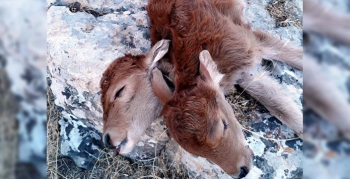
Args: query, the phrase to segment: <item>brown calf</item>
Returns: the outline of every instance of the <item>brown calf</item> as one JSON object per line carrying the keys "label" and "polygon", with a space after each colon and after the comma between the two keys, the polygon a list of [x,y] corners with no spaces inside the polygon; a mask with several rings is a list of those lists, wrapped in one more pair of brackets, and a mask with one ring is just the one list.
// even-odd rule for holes
{"label": "brown calf", "polygon": [[[160,58],[165,50],[163,49],[161,54],[157,55],[159,47],[160,46],[156,44],[148,55],[144,56],[132,56],[128,55],[114,61],[106,71],[101,81],[102,96],[101,100],[103,105],[104,113],[104,142],[110,147],[123,154],[130,152],[139,138],[145,131],[153,119],[159,116],[161,105],[150,88],[149,75],[154,57]],[[257,81],[253,80],[261,73],[254,69],[258,67],[247,68],[245,72],[237,72],[238,75],[227,75],[230,70],[226,68],[225,63],[218,66],[220,72],[224,70],[225,75],[221,83],[220,89],[227,91],[233,87],[233,84],[238,82],[242,87],[246,86],[247,91],[262,102],[267,107],[271,106],[269,110],[272,114],[276,114],[280,111],[282,116],[278,115],[282,121],[294,121],[291,114],[295,113],[297,123],[301,119],[300,110],[298,110],[292,100],[280,90],[278,84],[273,80],[266,76]],[[301,68],[301,51],[284,45],[283,43],[261,32],[255,31],[252,33],[261,40],[258,42],[265,45],[263,57],[283,60],[292,65]],[[223,14],[222,17],[228,21],[242,26],[243,32],[250,28],[243,19],[244,1],[222,1],[214,0],[213,2],[216,8]],[[235,128],[234,131],[237,131],[236,142],[243,146],[242,142],[243,138],[241,131],[238,130],[239,124],[233,120],[232,124],[221,122],[216,124],[218,128],[223,127],[219,131]],[[233,113],[222,99],[222,94],[218,93],[216,80],[218,75],[214,75],[211,86],[219,97],[217,97],[224,106],[219,107],[224,111],[230,112],[227,114],[220,114],[233,118]],[[166,37],[170,38],[172,36],[167,28],[160,27],[158,33],[153,33],[155,28],[151,28],[151,36],[154,44],[155,39],[160,39]],[[171,65],[166,63],[163,60],[157,63],[163,73],[160,79],[165,79],[168,75],[172,78]],[[215,65],[202,65],[203,76],[207,76],[208,80],[212,78],[210,71],[215,74],[215,70],[209,69],[216,66]],[[249,158],[251,154],[249,149],[237,149],[234,154],[240,158]],[[242,166],[249,162],[242,160],[230,164],[231,160],[223,160],[229,165],[233,165]],[[291,102],[290,109],[285,106],[284,101]],[[258,84],[253,87],[249,84],[253,81]],[[166,17],[163,13],[156,18],[161,18]],[[234,58],[237,51],[229,54]],[[208,57],[201,59],[209,61],[209,55],[204,55]],[[236,61],[227,61],[228,66]],[[281,106],[278,110],[274,110],[276,105]],[[277,94],[275,99],[271,93]],[[165,85],[165,91],[170,88]],[[231,43],[237,47],[238,43]],[[226,144],[236,146],[229,142]],[[226,41],[225,45],[231,45]],[[252,76],[248,75],[251,70]],[[266,85],[271,83],[272,87]],[[258,87],[264,89],[259,91]],[[266,87],[267,96],[264,91]],[[228,34],[226,38],[231,38]],[[161,81],[160,86],[165,81]],[[233,133],[229,131],[229,136]],[[170,91],[166,96],[173,92]],[[260,60],[257,56],[257,62]],[[243,78],[245,73],[247,77]],[[153,79],[157,78],[156,74]],[[217,58],[213,59],[217,62]],[[218,113],[213,112],[214,115]],[[234,59],[240,58],[239,56]]]}
{"label": "brown calf", "polygon": [[[159,59],[167,49],[165,48],[169,41],[164,41],[162,51],[159,55],[155,44],[150,53],[144,55],[134,56],[129,55],[116,59],[108,68],[104,73],[100,83],[102,96],[101,95],[101,100],[103,108],[103,139],[107,147],[116,149],[116,153],[125,154],[129,153],[134,147],[136,143],[147,128],[155,118],[159,117],[162,106],[160,102],[154,94],[150,86],[149,75],[152,68],[150,63],[155,59],[151,56],[158,55]],[[233,12],[226,8],[228,2],[229,2],[231,7],[237,6],[234,1],[229,1],[214,0],[215,5],[218,9],[222,9],[222,12],[228,15]],[[172,78],[173,74],[172,70],[173,66],[164,60],[159,62],[157,67]],[[243,14],[243,7],[233,9]],[[233,21],[239,21],[239,17],[232,16]],[[145,59],[147,56],[152,58]]]}
{"label": "brown calf", "polygon": [[[163,38],[170,38],[172,42],[170,49],[170,56],[175,69],[175,92],[168,89],[161,71],[154,70],[152,83],[153,89],[164,105],[162,112],[170,134],[184,149],[193,154],[207,158],[217,164],[229,174],[235,177],[244,177],[248,172],[251,166],[252,151],[245,147],[243,134],[230,106],[225,100],[224,95],[235,84],[239,84],[249,93],[263,104],[274,115],[302,136],[302,112],[289,96],[275,81],[268,76],[262,76],[259,80],[255,81],[260,74],[259,63],[262,58],[277,59],[302,69],[302,50],[287,46],[281,42],[260,31],[253,31],[242,19],[242,11],[236,11],[232,9],[245,7],[244,5],[231,7],[230,4],[245,4],[242,0],[221,1],[227,3],[226,7],[232,10],[233,18],[222,12],[222,9],[216,8],[214,2],[210,0],[195,0],[191,1],[181,0],[150,0],[147,9],[151,24],[151,37],[153,43]],[[213,56],[214,62],[206,50]]]}
{"label": "brown calf", "polygon": [[151,124],[152,120],[159,116],[161,108],[161,104],[154,94],[150,85],[149,76],[152,68],[152,62],[160,59],[167,52],[170,41],[162,40],[155,45],[148,54],[135,56],[129,55],[119,58],[112,62],[103,75],[100,82],[101,90],[101,101],[103,109],[103,140],[106,146],[115,150],[115,153],[126,154],[132,151],[136,143],[149,125]]}

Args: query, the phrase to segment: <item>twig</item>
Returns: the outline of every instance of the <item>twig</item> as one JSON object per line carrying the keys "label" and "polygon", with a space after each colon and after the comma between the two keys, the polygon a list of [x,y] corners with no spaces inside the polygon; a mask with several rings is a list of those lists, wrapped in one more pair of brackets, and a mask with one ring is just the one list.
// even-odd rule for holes
{"label": "twig", "polygon": [[163,179],[157,176],[151,175],[147,175],[149,176],[142,176],[137,179],[140,179],[150,177],[152,178]]}
{"label": "twig", "polygon": [[287,139],[281,139],[267,138],[252,131],[243,127],[242,125],[241,127],[242,129],[248,132],[249,132],[254,135],[262,138],[268,140],[277,142],[290,141],[298,139],[300,139],[299,137]]}
{"label": "twig", "polygon": [[[154,149],[155,155],[153,162],[152,171],[153,169],[153,176],[156,177],[155,174],[155,169],[154,171],[155,165],[154,167],[155,163],[155,159],[157,154],[157,147],[158,141],[155,146],[155,151]],[[157,142],[159,139],[168,129],[165,129],[156,139]]]}

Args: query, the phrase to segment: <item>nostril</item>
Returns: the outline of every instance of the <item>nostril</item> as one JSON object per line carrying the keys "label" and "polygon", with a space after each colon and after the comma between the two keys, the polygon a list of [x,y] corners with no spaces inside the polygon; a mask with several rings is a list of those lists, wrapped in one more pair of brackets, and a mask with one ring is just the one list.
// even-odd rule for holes
{"label": "nostril", "polygon": [[115,148],[112,143],[110,137],[108,133],[106,135],[105,133],[104,141],[105,147],[110,148],[110,149]]}
{"label": "nostril", "polygon": [[120,147],[126,144],[127,142],[127,138],[126,138],[119,144],[119,148]]}
{"label": "nostril", "polygon": [[241,167],[240,169],[240,173],[239,178],[242,178],[246,176],[249,172],[248,168],[246,167]]}

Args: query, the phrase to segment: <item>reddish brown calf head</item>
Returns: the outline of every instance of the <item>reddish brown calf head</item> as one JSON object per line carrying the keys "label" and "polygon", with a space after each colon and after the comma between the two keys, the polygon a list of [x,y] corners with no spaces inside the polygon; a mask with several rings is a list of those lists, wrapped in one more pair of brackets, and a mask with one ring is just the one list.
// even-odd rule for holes
{"label": "reddish brown calf head", "polygon": [[229,174],[235,177],[244,177],[249,171],[251,167],[253,152],[245,146],[244,136],[240,126],[234,115],[232,108],[225,99],[223,92],[219,85],[223,75],[218,72],[215,62],[212,60],[208,51],[202,51],[199,58],[200,60],[199,74],[196,80],[197,84],[194,88],[179,91],[175,91],[173,95],[163,78],[161,72],[156,69],[152,72],[152,86],[155,93],[164,105],[162,112],[170,134],[184,149],[193,154],[207,158],[217,164]]}
{"label": "reddish brown calf head", "polygon": [[166,54],[168,50],[169,44],[169,40],[163,40],[156,43],[148,54],[133,56],[129,54],[113,61],[104,73],[100,82],[101,90],[101,101],[103,108],[103,139],[106,146],[110,148],[115,149],[116,153],[126,154],[132,151],[136,143],[154,119],[159,116],[161,105],[152,90],[149,78],[150,72],[154,67],[156,62]]}

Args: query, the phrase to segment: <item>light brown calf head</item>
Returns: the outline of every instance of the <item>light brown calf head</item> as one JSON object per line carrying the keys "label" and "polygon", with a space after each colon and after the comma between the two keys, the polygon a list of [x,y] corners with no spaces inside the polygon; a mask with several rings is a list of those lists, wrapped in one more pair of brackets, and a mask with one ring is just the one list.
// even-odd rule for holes
{"label": "light brown calf head", "polygon": [[169,44],[169,40],[163,40],[156,43],[148,54],[133,56],[129,54],[113,61],[104,73],[100,82],[101,90],[101,101],[103,108],[103,141],[108,148],[114,149],[116,154],[126,154],[132,151],[136,143],[154,119],[160,115],[161,104],[153,92],[151,87],[149,74],[154,67],[156,62],[166,54],[168,50]]}
{"label": "light brown calf head", "polygon": [[[161,72],[156,69],[152,72],[152,86],[155,93],[164,105],[162,112],[170,134],[185,150],[195,155],[207,158],[221,167],[226,172],[234,177],[245,177],[251,168],[253,153],[245,144],[244,137],[241,127],[234,115],[232,108],[225,99],[224,95],[219,86],[221,80],[223,75],[218,72],[215,62],[211,58],[209,52],[205,50],[201,52],[199,57],[200,61],[199,74],[197,78],[197,85],[191,89],[177,90],[173,93],[168,89]],[[178,89],[178,83],[175,83],[175,89]]]}

